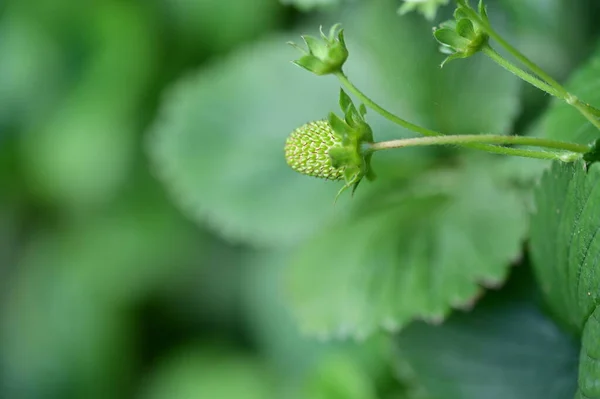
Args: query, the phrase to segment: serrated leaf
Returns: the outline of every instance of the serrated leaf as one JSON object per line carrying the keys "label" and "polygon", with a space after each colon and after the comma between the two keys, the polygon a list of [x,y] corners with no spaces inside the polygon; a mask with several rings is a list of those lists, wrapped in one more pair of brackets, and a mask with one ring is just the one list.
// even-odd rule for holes
{"label": "serrated leaf", "polygon": [[544,293],[555,315],[571,329],[580,332],[589,316],[600,303],[600,275],[596,272],[600,258],[600,180],[600,165],[594,163],[587,172],[583,163],[571,164],[555,163],[551,169],[545,173],[535,193],[536,212],[532,215],[531,226],[531,250],[537,275]]}
{"label": "serrated leaf", "polygon": [[325,221],[334,211],[332,204],[338,185],[325,181],[308,178],[293,171],[285,163],[283,149],[286,137],[294,129],[308,121],[323,119],[330,110],[337,108],[337,88],[334,80],[316,77],[290,65],[290,51],[284,44],[287,38],[275,37],[239,52],[180,82],[167,96],[163,110],[150,138],[150,152],[159,174],[177,202],[197,221],[209,223],[227,237],[259,245],[282,244],[286,245],[311,232],[320,221]]}
{"label": "serrated leaf", "polygon": [[584,328],[582,338],[582,347],[580,356],[579,375],[579,389],[576,395],[576,399],[591,399],[600,398],[600,305],[588,319]]}
{"label": "serrated leaf", "polygon": [[[333,215],[344,214],[346,207],[338,202],[334,210],[332,203],[340,186],[329,182],[314,180],[294,173],[285,165],[281,149],[288,133],[308,121],[326,118],[328,112],[338,109],[335,98],[340,89],[334,79],[313,76],[288,64],[294,53],[283,45],[288,37],[276,37],[240,51],[181,82],[164,101],[164,108],[150,138],[151,157],[160,175],[178,204],[197,221],[210,224],[227,238],[262,246],[291,245],[305,238],[331,221]],[[518,85],[489,74],[486,68],[460,72],[465,80],[457,79],[457,73],[439,75],[438,58],[432,57],[430,69],[424,68],[427,59],[416,63],[412,60],[422,58],[423,43],[414,40],[423,26],[413,23],[411,18],[399,18],[394,15],[393,21],[404,26],[400,36],[412,38],[400,43],[389,35],[382,42],[386,51],[399,45],[406,51],[396,51],[386,60],[393,61],[394,68],[379,70],[369,62],[362,45],[369,45],[368,40],[356,40],[362,35],[370,37],[373,19],[362,22],[349,19],[342,22],[355,22],[348,73],[362,89],[384,104],[392,102],[380,88],[400,79],[411,87],[390,91],[399,106],[391,109],[412,120],[463,133],[506,130],[517,109]],[[406,133],[400,128],[377,123],[379,116],[371,112],[368,117],[377,140],[397,138]],[[496,93],[492,101],[470,101],[477,85],[481,83],[474,75],[485,81],[486,89],[477,92],[485,95],[491,90]],[[381,180],[400,169],[391,162],[382,168],[376,164],[373,168]],[[390,152],[376,156],[375,163],[387,158],[399,163],[409,152]],[[355,14],[362,16],[376,6],[380,13],[390,14],[383,4],[358,6]],[[416,94],[419,112],[406,105],[408,93]],[[450,86],[461,91],[468,100],[456,101]],[[382,73],[379,86],[367,78]],[[438,56],[434,45],[427,54]],[[381,35],[386,27],[374,27]],[[421,90],[421,81],[427,81],[425,91]],[[430,112],[433,103],[437,111]],[[431,71],[436,78],[428,78]]]}
{"label": "serrated leaf", "polygon": [[568,165],[555,163],[551,169],[545,173],[535,193],[536,212],[532,215],[531,226],[531,251],[538,280],[552,312],[565,326],[575,333],[583,333],[582,355],[580,361],[579,388],[581,397],[600,398],[600,363],[597,356],[600,352],[600,332],[597,327],[598,309],[600,305],[600,274],[598,270],[600,259],[600,189],[600,164],[593,164],[587,171],[582,163]]}
{"label": "serrated leaf", "polygon": [[397,331],[413,319],[443,320],[453,306],[467,306],[480,292],[479,283],[496,286],[504,281],[509,263],[520,253],[520,244],[526,229],[526,220],[523,206],[518,197],[493,178],[492,165],[486,163],[420,177],[418,182],[379,196],[354,218],[340,222],[317,235],[301,248],[292,266],[288,280],[290,303],[302,329],[308,333],[326,337],[364,337],[381,327],[388,331]]}
{"label": "serrated leaf", "polygon": [[[600,137],[600,131],[589,121],[584,117],[572,106],[563,101],[555,100],[550,108],[546,113],[544,117],[545,137],[562,140],[567,140],[583,144],[587,144],[592,142]],[[583,67],[578,70],[570,79],[566,86],[569,91],[580,99],[596,107],[600,107],[600,48],[599,46],[592,56]]]}
{"label": "serrated leaf", "polygon": [[[285,304],[285,295],[279,283],[285,272],[285,264],[287,253],[275,253],[269,252],[252,257],[248,263],[243,265],[242,286],[242,301],[250,332],[263,357],[268,361],[282,390],[276,397],[281,399],[354,398],[368,399],[366,393],[375,383],[381,388],[381,380],[390,376],[389,364],[391,341],[387,336],[376,336],[371,340],[358,344],[351,342],[324,342],[315,340],[300,333]],[[331,392],[344,392],[333,397]],[[357,381],[348,383],[348,379]]]}
{"label": "serrated leaf", "polygon": [[398,338],[398,357],[408,362],[433,399],[571,399],[576,389],[577,346],[569,336],[565,334],[529,300],[514,297],[514,292],[501,292],[481,301],[472,313],[454,314],[443,326],[433,326],[419,323],[409,326]]}

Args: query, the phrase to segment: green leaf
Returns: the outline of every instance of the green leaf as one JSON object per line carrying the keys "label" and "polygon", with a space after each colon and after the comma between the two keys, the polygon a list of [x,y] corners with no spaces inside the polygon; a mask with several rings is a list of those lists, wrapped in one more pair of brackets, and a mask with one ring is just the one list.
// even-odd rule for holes
{"label": "green leaf", "polygon": [[258,245],[288,245],[309,234],[319,223],[328,219],[334,212],[332,203],[339,186],[330,182],[308,178],[293,171],[285,163],[283,149],[287,135],[306,121],[323,119],[330,110],[337,108],[336,99],[338,89],[333,79],[324,81],[288,64],[291,54],[284,44],[287,38],[275,37],[241,51],[180,82],[167,95],[161,114],[150,136],[150,154],[159,173],[177,203],[199,222],[207,222],[229,238],[246,241]]}
{"label": "green leaf", "polygon": [[[284,45],[290,38],[277,36],[236,52],[178,83],[165,98],[163,108],[150,136],[150,152],[153,163],[177,204],[199,223],[208,223],[227,238],[260,246],[292,245],[307,237],[337,216],[342,216],[348,211],[342,202],[333,207],[333,201],[340,185],[308,178],[292,171],[285,163],[282,150],[287,134],[308,121],[323,119],[329,112],[338,108],[336,97],[340,87],[334,79],[316,77],[288,64],[295,53]],[[517,110],[518,83],[510,75],[505,81],[503,70],[492,74],[493,65],[446,73],[439,70],[436,45],[417,39],[425,25],[416,24],[412,18],[398,18],[385,7],[386,3],[370,3],[355,8],[360,20],[349,18],[341,22],[354,27],[349,44],[352,54],[346,71],[361,88],[383,104],[396,104],[391,109],[412,120],[447,131],[470,133],[507,131],[511,120]],[[411,150],[377,155],[374,167],[380,179],[403,169]],[[369,122],[377,140],[397,138],[407,133],[371,112]],[[385,55],[385,68],[379,69],[368,60],[371,47],[377,63]],[[383,14],[384,26],[379,26],[374,17]],[[372,33],[382,40],[370,47]],[[412,39],[398,42],[394,37],[408,37]],[[491,100],[487,95],[491,89],[495,94]],[[461,101],[455,101],[456,93],[461,93]],[[401,31],[396,31],[395,24],[403,25]],[[385,160],[390,160],[384,167],[378,165]],[[383,31],[388,28],[399,35]],[[418,173],[418,168],[412,167],[413,173]]]}
{"label": "green leaf", "polygon": [[529,300],[517,298],[511,290],[490,295],[479,304],[472,313],[453,315],[443,326],[433,326],[417,323],[407,328],[398,338],[398,357],[403,361],[407,361],[433,399],[571,399],[576,389],[577,346],[570,337],[565,334]]}
{"label": "green leaf", "polygon": [[556,316],[572,330],[580,332],[589,316],[600,303],[600,274],[596,273],[600,256],[600,164],[593,164],[589,170],[585,170],[583,163],[571,164],[555,163],[551,169],[545,173],[535,194],[536,212],[532,215],[531,226],[531,250],[538,278],[552,310]]}
{"label": "green leaf", "polygon": [[576,396],[576,399],[600,398],[600,329],[600,305],[588,319],[583,331],[582,344],[579,369],[579,389]]}
{"label": "green leaf", "polygon": [[376,389],[374,383],[369,376],[351,356],[335,355],[328,358],[320,364],[318,369],[313,374],[309,380],[306,397],[313,399],[331,399],[335,398],[344,399],[377,399]]}
{"label": "green leaf", "polygon": [[582,354],[580,361],[579,388],[581,397],[600,398],[600,363],[598,355],[600,351],[600,332],[598,328],[598,309],[600,305],[600,276],[598,269],[600,258],[600,189],[600,164],[593,164],[587,171],[582,162],[575,164],[563,164],[555,163],[551,169],[545,173],[535,194],[536,212],[532,215],[531,226],[531,251],[538,280],[551,311],[567,328],[577,334],[583,332]]}
{"label": "green leaf", "polygon": [[510,261],[518,256],[522,239],[526,230],[526,219],[523,205],[517,196],[494,177],[493,164],[484,163],[455,170],[440,171],[420,177],[414,184],[392,190],[365,201],[366,209],[358,210],[356,217],[336,223],[315,236],[302,247],[292,264],[288,280],[290,303],[302,329],[308,333],[324,337],[365,337],[381,327],[388,331],[397,331],[413,319],[442,320],[452,307],[469,306],[481,290],[479,283],[494,286],[503,283]]}
{"label": "green leaf", "polygon": [[[572,141],[583,144],[587,144],[592,142],[600,137],[600,132],[572,106],[563,101],[555,100],[550,108],[546,113],[544,117],[545,136],[549,138]],[[600,48],[599,46],[587,63],[572,76],[566,86],[569,91],[580,99],[597,107],[600,107],[600,90],[597,89],[600,84]]]}
{"label": "green leaf", "polygon": [[[286,252],[269,252],[254,255],[242,266],[242,304],[248,329],[263,358],[267,360],[274,374],[281,392],[274,397],[283,399],[352,398],[366,399],[372,396],[373,387],[383,388],[385,380],[392,380],[390,363],[391,341],[388,336],[380,335],[366,342],[323,342],[301,334],[298,330],[285,304],[285,293],[281,288],[280,282],[285,272]],[[397,382],[391,385],[398,386]]]}

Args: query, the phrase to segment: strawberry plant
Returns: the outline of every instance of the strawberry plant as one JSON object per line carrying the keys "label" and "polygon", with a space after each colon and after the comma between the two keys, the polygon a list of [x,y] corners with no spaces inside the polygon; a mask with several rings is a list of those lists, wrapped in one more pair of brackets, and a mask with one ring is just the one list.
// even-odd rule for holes
{"label": "strawberry plant", "polygon": [[[320,363],[320,378],[313,379],[315,397],[366,398],[548,398],[600,398],[600,144],[600,48],[595,49],[564,84],[553,75],[553,53],[539,63],[511,42],[520,35],[503,26],[503,19],[512,20],[526,32],[542,27],[527,38],[549,38],[557,32],[545,31],[539,15],[508,0],[474,6],[467,0],[404,0],[402,4],[357,2],[344,14],[323,14],[323,20],[343,20],[317,36],[304,35],[296,69],[285,63],[290,54],[283,45],[292,35],[279,34],[232,54],[198,74],[183,78],[166,96],[160,116],[152,127],[148,148],[154,167],[174,200],[188,215],[231,241],[252,247],[259,259],[282,268],[283,278],[270,280],[294,320],[293,332],[329,342],[328,348],[356,341],[358,347]],[[577,46],[556,39],[547,50],[582,58]],[[577,13],[577,5],[556,0],[559,22]],[[386,386],[373,363],[394,367],[394,383]],[[385,348],[375,362],[364,361],[364,353],[380,344]],[[341,2],[297,0],[302,9]],[[285,91],[285,104],[272,111],[263,105],[277,103]],[[438,21],[431,38],[427,33],[432,20]]]}

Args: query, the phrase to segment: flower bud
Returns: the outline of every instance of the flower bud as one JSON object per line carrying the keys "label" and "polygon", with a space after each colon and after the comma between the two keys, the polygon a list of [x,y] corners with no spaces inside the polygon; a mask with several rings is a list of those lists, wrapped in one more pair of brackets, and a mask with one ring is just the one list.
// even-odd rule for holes
{"label": "flower bud", "polygon": [[[438,29],[434,29],[434,37],[441,45],[440,51],[449,55],[441,64],[442,68],[446,63],[455,59],[463,58],[467,58],[482,50],[487,45],[489,38],[487,34],[481,27],[466,16],[462,8],[469,6],[464,6],[460,3],[454,15],[455,19],[442,23]],[[479,13],[481,18],[484,22],[488,22],[487,14],[482,0],[479,5]]]}
{"label": "flower bud", "polygon": [[300,47],[293,43],[289,43],[303,53],[302,57],[294,61],[295,64],[318,75],[324,75],[336,73],[341,71],[343,65],[347,59],[349,54],[344,39],[343,30],[339,29],[339,23],[331,28],[328,36],[325,35],[321,29],[321,39],[310,36],[302,36],[308,48],[308,52]]}

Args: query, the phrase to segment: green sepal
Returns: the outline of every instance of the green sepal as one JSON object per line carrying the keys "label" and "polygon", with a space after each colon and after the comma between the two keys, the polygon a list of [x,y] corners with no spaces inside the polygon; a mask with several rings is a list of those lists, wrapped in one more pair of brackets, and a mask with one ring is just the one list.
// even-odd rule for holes
{"label": "green sepal", "polygon": [[434,32],[438,29],[446,28],[447,29],[455,30],[456,28],[456,20],[448,20],[441,22],[438,28],[433,28],[433,32]]}
{"label": "green sepal", "polygon": [[477,36],[473,23],[469,19],[463,18],[457,21],[456,28],[456,33],[462,37],[471,40],[475,40]]}
{"label": "green sepal", "polygon": [[360,127],[360,126],[363,122],[363,120],[361,116],[355,106],[352,104],[348,109],[345,115],[345,117],[346,123],[354,128]]}
{"label": "green sepal", "polygon": [[487,23],[489,23],[489,17],[488,19],[487,9],[483,1],[484,0],[480,0],[478,6],[479,13],[482,19]]}
{"label": "green sepal", "polygon": [[470,56],[464,53],[453,53],[455,54],[451,54],[443,60],[440,66],[442,68],[448,63],[452,61],[458,59],[462,59],[467,58]]}
{"label": "green sepal", "polygon": [[436,29],[433,34],[436,40],[441,44],[451,48],[456,51],[465,51],[470,43],[469,40],[461,36],[455,31],[448,28],[442,28],[440,29]]}
{"label": "green sepal", "polygon": [[359,112],[363,120],[367,113],[367,109],[365,105],[361,103],[359,107]]}
{"label": "green sepal", "polygon": [[312,36],[307,35],[303,35],[302,38],[306,44],[310,54],[320,59],[327,57],[328,49],[326,44],[318,39]]}
{"label": "green sepal", "polygon": [[352,150],[346,147],[336,147],[330,149],[328,154],[331,160],[331,163],[334,168],[338,168],[353,161],[354,155],[352,154]]}
{"label": "green sepal", "polygon": [[373,154],[372,153],[368,153],[365,157],[365,163],[366,167],[365,176],[367,180],[372,181],[376,179],[376,175],[371,167],[371,159]]}
{"label": "green sepal", "polygon": [[[338,35],[337,34],[337,39],[344,48],[347,48],[344,35],[344,30],[342,29],[340,29]],[[331,29],[330,37],[333,38],[330,40],[333,40],[334,33],[334,29],[338,29],[340,25],[341,24],[335,24]]]}
{"label": "green sepal", "polygon": [[342,111],[345,115],[350,106],[354,104],[353,103],[351,99],[346,92],[342,89],[340,89],[339,100],[339,104]]}
{"label": "green sepal", "polygon": [[343,140],[349,136],[350,132],[350,127],[346,124],[347,123],[334,113],[330,112],[328,116],[328,121],[332,128],[339,137]]}
{"label": "green sepal", "polygon": [[339,99],[340,106],[344,114],[344,118],[346,123],[353,128],[358,129],[365,123],[364,117],[366,114],[366,108],[363,103],[358,111],[356,107],[351,99],[345,91],[341,88]]}
{"label": "green sepal", "polygon": [[311,55],[306,55],[295,61],[291,61],[295,64],[305,69],[318,75],[323,75],[327,74],[329,70],[328,66],[321,61],[315,57]]}

